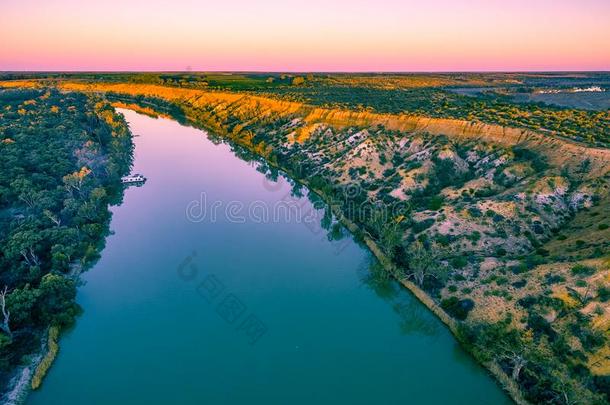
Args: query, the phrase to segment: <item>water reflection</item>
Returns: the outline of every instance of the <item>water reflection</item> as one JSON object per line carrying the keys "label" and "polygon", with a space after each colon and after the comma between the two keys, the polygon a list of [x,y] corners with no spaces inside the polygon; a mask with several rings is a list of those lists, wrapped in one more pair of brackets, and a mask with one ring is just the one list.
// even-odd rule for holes
{"label": "water reflection", "polygon": [[[372,258],[363,269],[359,269],[359,276],[363,285],[372,290],[378,296],[387,302],[397,315],[400,329],[404,335],[419,334],[429,337],[436,337],[440,331],[440,323],[429,310],[399,284],[390,275],[376,259]],[[349,237],[360,244],[338,220],[334,215],[329,205],[325,203],[321,197],[307,189],[304,185],[287,176],[284,172],[270,165],[259,157],[241,146],[224,141],[229,145],[237,157],[250,163],[259,172],[265,176],[265,188],[271,192],[277,192],[287,188],[286,196],[295,199],[307,197],[316,213],[320,227],[315,232],[324,231],[329,241],[337,242]]]}
{"label": "water reflection", "polygon": [[371,262],[366,269],[360,269],[362,283],[376,293],[376,295],[388,302],[399,318],[399,323],[401,332],[406,335],[417,333],[430,337],[437,336],[440,331],[439,323],[427,309],[400,285],[390,275],[377,260],[371,258]]}

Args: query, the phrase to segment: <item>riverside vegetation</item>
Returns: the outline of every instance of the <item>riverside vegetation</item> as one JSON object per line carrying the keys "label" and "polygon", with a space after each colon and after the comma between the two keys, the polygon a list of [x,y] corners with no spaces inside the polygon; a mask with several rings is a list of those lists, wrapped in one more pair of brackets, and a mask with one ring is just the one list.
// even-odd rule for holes
{"label": "riverside vegetation", "polygon": [[33,375],[32,387],[37,387],[57,352],[57,335],[60,330],[71,325],[79,312],[75,299],[78,275],[98,258],[108,231],[110,216],[108,205],[120,201],[122,190],[120,178],[129,171],[132,155],[132,141],[125,121],[107,102],[78,93],[63,93],[54,89],[12,90],[0,91],[0,301],[2,312],[0,340],[0,384],[3,394]]}
{"label": "riverside vegetation", "polygon": [[[351,226],[356,238],[370,242],[378,255],[390,261],[391,274],[413,290],[430,307],[443,309],[442,315],[464,346],[499,378],[516,401],[553,404],[608,403],[610,392],[610,259],[607,253],[610,239],[610,160],[608,111],[588,111],[536,103],[518,103],[503,91],[515,87],[564,85],[566,77],[514,75],[320,75],[102,74],[98,75],[57,75],[50,77],[15,77],[1,84],[7,87],[53,88],[103,97],[118,106],[131,106],[153,115],[164,114],[208,129],[247,148],[319,193]],[[494,86],[493,94],[466,96],[452,90],[466,86]],[[586,80],[603,82],[604,76],[592,75]]]}

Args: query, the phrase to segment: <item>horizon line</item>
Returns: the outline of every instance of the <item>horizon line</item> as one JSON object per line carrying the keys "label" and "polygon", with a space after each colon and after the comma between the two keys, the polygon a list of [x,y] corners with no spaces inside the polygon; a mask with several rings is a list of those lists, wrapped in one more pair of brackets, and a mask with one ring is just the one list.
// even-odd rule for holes
{"label": "horizon line", "polygon": [[355,70],[351,71],[347,70],[247,70],[147,70],[142,70],[0,70],[0,74],[15,73],[188,73],[192,74],[211,73],[258,73],[281,74],[287,73],[320,74],[426,74],[451,74],[460,73],[465,74],[490,73],[512,74],[535,73],[610,73],[610,69],[606,70],[589,69],[577,70],[473,70],[388,70]]}

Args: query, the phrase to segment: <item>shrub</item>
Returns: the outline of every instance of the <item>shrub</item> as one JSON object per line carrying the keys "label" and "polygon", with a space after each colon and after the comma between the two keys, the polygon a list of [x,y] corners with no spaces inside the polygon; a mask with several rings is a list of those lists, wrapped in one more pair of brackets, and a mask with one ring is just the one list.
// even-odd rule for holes
{"label": "shrub", "polygon": [[478,231],[473,231],[471,234],[466,236],[466,237],[474,243],[476,243],[481,237],[481,233]]}
{"label": "shrub", "polygon": [[394,168],[390,168],[385,170],[384,169],[383,176],[387,178],[388,178],[395,174],[396,173],[396,169]]}
{"label": "shrub", "polygon": [[42,382],[42,380],[48,371],[54,360],[57,354],[59,348],[57,342],[59,334],[59,328],[56,326],[52,326],[49,330],[48,335],[47,348],[47,352],[46,354],[37,367],[32,378],[31,386],[34,390],[38,389]]}
{"label": "shrub", "polygon": [[577,335],[579,338],[584,349],[589,352],[593,351],[597,349],[604,344],[605,340],[604,337],[603,332],[589,329],[590,328],[581,328]]}
{"label": "shrub", "polygon": [[545,284],[550,285],[555,284],[566,281],[564,277],[562,275],[550,274],[546,274],[545,277]]}
{"label": "shrub", "polygon": [[468,261],[466,257],[464,256],[459,256],[451,259],[451,265],[455,268],[460,269],[465,267],[468,263]]}
{"label": "shrub", "polygon": [[444,201],[443,197],[439,196],[432,196],[428,202],[428,209],[434,211],[439,210],[442,206]]}
{"label": "shrub", "polygon": [[500,276],[495,281],[498,286],[504,285],[508,283],[508,279],[506,277]]}
{"label": "shrub", "polygon": [[538,299],[535,297],[530,295],[525,297],[518,300],[517,303],[524,308],[529,308],[538,302]]}
{"label": "shrub", "polygon": [[474,302],[470,299],[465,299],[461,300],[454,296],[448,298],[441,301],[441,307],[449,314],[455,318],[459,320],[464,320],[467,318],[468,314],[474,307]]}
{"label": "shrub", "polygon": [[534,313],[530,313],[528,319],[527,324],[532,330],[536,336],[540,336],[542,334],[546,335],[553,341],[556,336],[556,332],[552,328],[551,324],[545,319],[541,315]]}
{"label": "shrub", "polygon": [[453,238],[449,235],[437,234],[436,233],[435,238],[436,242],[443,246],[448,246],[451,242]]}
{"label": "shrub", "polygon": [[593,267],[580,264],[573,266],[571,270],[571,273],[576,276],[589,276],[595,273],[596,269]]}
{"label": "shrub", "polygon": [[609,299],[610,301],[610,288],[609,288],[605,286],[600,286],[597,291],[598,297],[598,299],[602,302],[607,302]]}
{"label": "shrub", "polygon": [[412,228],[414,233],[418,233],[430,227],[435,223],[435,219],[433,218],[429,218],[422,221],[414,223]]}
{"label": "shrub", "polygon": [[506,255],[507,253],[507,252],[504,248],[500,247],[496,249],[496,254],[498,257],[502,257]]}
{"label": "shrub", "polygon": [[481,210],[475,207],[470,207],[469,209],[468,207],[468,212],[473,218],[477,218],[481,216],[482,214]]}

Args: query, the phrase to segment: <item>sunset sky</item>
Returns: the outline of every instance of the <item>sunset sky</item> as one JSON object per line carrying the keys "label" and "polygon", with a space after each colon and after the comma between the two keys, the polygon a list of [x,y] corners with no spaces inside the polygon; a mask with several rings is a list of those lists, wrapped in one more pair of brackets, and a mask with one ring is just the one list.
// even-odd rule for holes
{"label": "sunset sky", "polygon": [[610,70],[610,0],[460,0],[307,0],[235,0],[213,1],[179,0],[111,0],[99,1],[77,0],[0,0],[0,70],[186,70],[297,71],[430,71],[517,70]]}

